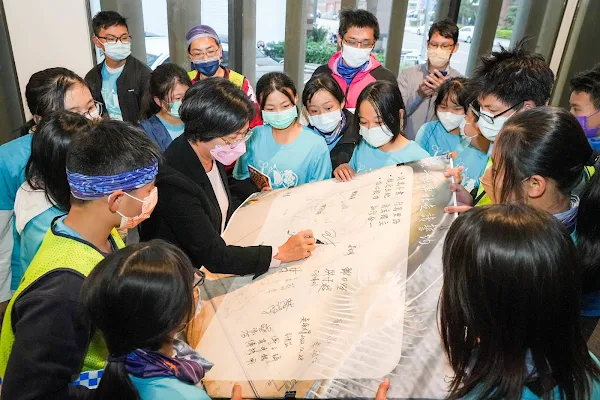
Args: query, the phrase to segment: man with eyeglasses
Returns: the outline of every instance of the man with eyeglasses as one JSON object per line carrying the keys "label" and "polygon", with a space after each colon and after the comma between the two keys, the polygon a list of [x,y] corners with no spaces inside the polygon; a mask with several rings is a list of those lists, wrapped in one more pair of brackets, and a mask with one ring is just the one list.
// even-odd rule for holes
{"label": "man with eyeglasses", "polygon": [[422,125],[436,118],[435,102],[439,88],[447,79],[462,76],[458,71],[450,67],[450,60],[453,54],[457,52],[459,46],[458,41],[458,28],[455,22],[448,20],[434,22],[430,27],[427,45],[427,63],[417,65],[403,69],[398,77],[398,84],[406,106],[407,123],[405,133],[409,139],[413,140]]}
{"label": "man with eyeglasses", "polygon": [[207,25],[199,25],[190,29],[186,35],[186,39],[191,66],[191,70],[189,76],[193,83],[211,77],[219,77],[229,80],[242,90],[253,102],[257,111],[250,123],[250,128],[257,126],[263,125],[259,106],[256,99],[255,91],[249,80],[239,73],[221,65],[223,57],[223,50],[219,36],[213,28]]}
{"label": "man with eyeglasses", "polygon": [[365,10],[351,9],[341,10],[338,37],[338,46],[341,50],[332,56],[328,63],[317,68],[313,74],[313,77],[320,74],[329,74],[336,80],[345,95],[345,107],[354,114],[357,99],[362,90],[370,83],[381,80],[386,80],[395,84],[396,80],[395,74],[383,67],[379,61],[372,53],[375,45],[380,36],[380,31],[377,18],[371,13]]}
{"label": "man with eyeglasses", "polygon": [[129,34],[126,19],[116,12],[112,11],[100,11],[92,20],[94,35],[92,39],[94,43],[104,54],[105,60],[89,71],[85,77],[95,100],[104,103],[105,114],[114,120],[122,120],[136,124],[139,120],[142,100],[148,89],[151,71],[146,64],[131,56],[131,44],[132,38]]}

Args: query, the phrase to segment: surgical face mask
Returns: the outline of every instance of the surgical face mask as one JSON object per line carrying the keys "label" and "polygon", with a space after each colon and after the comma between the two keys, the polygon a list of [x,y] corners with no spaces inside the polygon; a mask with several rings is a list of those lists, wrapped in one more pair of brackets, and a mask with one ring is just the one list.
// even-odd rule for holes
{"label": "surgical face mask", "polygon": [[357,48],[349,46],[350,45],[343,44],[342,58],[349,67],[353,68],[357,68],[369,61],[372,48]]}
{"label": "surgical face mask", "polygon": [[325,113],[318,115],[310,115],[308,119],[309,119],[310,124],[323,133],[331,133],[336,129],[340,122],[342,118],[340,109],[331,112]]}
{"label": "surgical face mask", "polygon": [[226,145],[224,146],[220,145],[216,145],[213,149],[210,150],[210,153],[215,160],[227,166],[232,164],[243,155],[246,151],[246,145],[245,141],[241,141],[241,142],[233,146]]}
{"label": "surgical face mask", "polygon": [[104,52],[106,56],[111,59],[116,61],[120,61],[126,59],[131,53],[131,43],[122,43],[119,41],[115,43],[104,43]]}
{"label": "surgical face mask", "polygon": [[460,123],[459,127],[460,131],[460,134],[461,138],[468,140],[470,142],[473,138],[477,136],[477,134],[472,136],[467,135],[467,134],[465,131],[465,129],[467,125],[471,125],[471,123],[466,122],[466,118],[464,118]]}
{"label": "surgical face mask", "polygon": [[218,58],[208,60],[204,60],[192,61],[193,68],[203,75],[211,77],[216,73],[220,66],[220,59]]}
{"label": "surgical face mask", "polygon": [[[491,124],[483,118],[480,117],[477,124],[483,136],[487,138],[488,140],[494,142],[495,138],[509,117],[499,116],[493,119],[493,124]],[[493,116],[482,111],[480,113],[489,117],[493,117]]]}
{"label": "surgical face mask", "polygon": [[440,48],[434,49],[427,49],[427,54],[428,60],[432,67],[438,69],[446,66],[449,62],[452,52],[451,50],[444,50]]}
{"label": "surgical face mask", "polygon": [[382,146],[391,141],[393,137],[392,133],[386,125],[382,125],[375,127],[369,129],[362,125],[360,125],[359,134],[364,138],[367,143],[373,147],[378,147]]}
{"label": "surgical face mask", "polygon": [[600,110],[589,116],[577,116],[576,118],[582,127],[585,133],[588,138],[596,137],[600,131],[600,127],[594,127],[596,128],[590,127],[588,125],[588,119],[592,117],[600,112]]}
{"label": "surgical face mask", "polygon": [[[129,217],[125,216],[117,210],[117,212],[121,217],[121,221],[119,229],[131,229],[135,227],[145,220],[149,218],[157,203],[158,199],[158,188],[155,187],[150,193],[147,197],[141,200],[125,192],[124,193],[125,195],[142,203],[142,212],[138,215],[133,217]],[[109,200],[110,202],[110,195]]]}
{"label": "surgical face mask", "polygon": [[439,112],[438,110],[437,115],[440,122],[448,132],[449,132],[459,127],[462,121],[465,120],[465,114],[456,114],[449,112]]}
{"label": "surgical face mask", "polygon": [[172,116],[179,119],[180,117],[179,110],[182,104],[182,101],[177,101],[179,102],[168,103],[169,107],[169,110],[166,111]]}
{"label": "surgical face mask", "polygon": [[286,129],[297,119],[298,115],[297,111],[297,107],[295,105],[290,108],[283,111],[278,112],[274,112],[262,111],[262,116],[264,123],[270,125],[274,128],[279,129]]}

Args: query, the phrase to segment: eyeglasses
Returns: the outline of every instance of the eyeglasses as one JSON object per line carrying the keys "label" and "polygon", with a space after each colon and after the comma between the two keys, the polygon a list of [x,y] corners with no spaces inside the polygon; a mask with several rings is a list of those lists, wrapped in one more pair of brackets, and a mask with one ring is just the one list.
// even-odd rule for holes
{"label": "eyeglasses", "polygon": [[217,48],[210,48],[205,51],[197,51],[195,50],[191,52],[192,57],[197,57],[205,59],[213,58],[216,57],[219,49]]}
{"label": "eyeglasses", "polygon": [[455,44],[439,44],[435,43],[427,42],[427,48],[432,50],[440,48],[444,50],[450,50],[454,48]]}
{"label": "eyeglasses", "polygon": [[[93,105],[85,112],[81,114],[87,118],[92,119],[97,118],[97,117],[102,115],[103,107],[103,103],[96,101],[94,101],[94,105]],[[98,114],[98,116],[93,116],[92,113],[96,110]]]}
{"label": "eyeglasses", "polygon": [[108,43],[116,43],[119,41],[125,44],[130,42],[132,38],[133,37],[128,34],[123,34],[122,36],[118,37],[112,36],[112,35],[104,37],[97,36],[98,39],[103,39]]}
{"label": "eyeglasses", "polygon": [[206,275],[203,271],[199,270],[194,271],[194,275],[193,288],[197,288],[196,287],[203,284],[205,280]]}
{"label": "eyeglasses", "polygon": [[352,47],[359,48],[371,48],[374,46],[374,42],[366,40],[367,41],[357,41],[353,39],[348,39],[350,40],[343,39],[343,42],[348,45]]}
{"label": "eyeglasses", "polygon": [[491,116],[484,113],[479,110],[479,104],[474,102],[469,103],[469,107],[473,112],[477,118],[481,118],[488,123],[492,125],[494,124],[494,120],[499,117],[521,105],[525,101],[520,101],[514,105],[498,114]]}
{"label": "eyeglasses", "polygon": [[227,140],[225,137],[221,137],[224,143],[228,145],[232,148],[240,144],[240,143],[248,141],[253,134],[253,130],[249,129],[246,132],[236,137],[236,139],[232,141]]}

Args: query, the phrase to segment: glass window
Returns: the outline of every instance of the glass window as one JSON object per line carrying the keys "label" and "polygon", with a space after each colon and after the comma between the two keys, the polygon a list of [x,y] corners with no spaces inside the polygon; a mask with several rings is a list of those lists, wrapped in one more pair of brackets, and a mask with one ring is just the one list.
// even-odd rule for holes
{"label": "glass window", "polygon": [[409,1],[405,23],[405,27],[401,55],[400,66],[399,70],[425,62],[427,58],[426,51],[426,45],[429,29],[435,17],[435,1],[431,0],[422,0],[416,1]]}
{"label": "glass window", "polygon": [[257,43],[256,66],[256,81],[266,73],[274,71],[283,71],[285,32],[286,6],[286,2],[282,0],[256,0],[256,37]]}

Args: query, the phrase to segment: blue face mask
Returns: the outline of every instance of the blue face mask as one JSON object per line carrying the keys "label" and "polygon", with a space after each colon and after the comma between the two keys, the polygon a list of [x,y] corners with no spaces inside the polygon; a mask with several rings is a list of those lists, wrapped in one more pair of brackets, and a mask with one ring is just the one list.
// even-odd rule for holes
{"label": "blue face mask", "polygon": [[206,60],[192,61],[192,68],[196,70],[200,73],[205,76],[213,76],[217,71],[220,66],[220,59],[219,58],[211,60]]}

